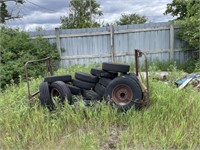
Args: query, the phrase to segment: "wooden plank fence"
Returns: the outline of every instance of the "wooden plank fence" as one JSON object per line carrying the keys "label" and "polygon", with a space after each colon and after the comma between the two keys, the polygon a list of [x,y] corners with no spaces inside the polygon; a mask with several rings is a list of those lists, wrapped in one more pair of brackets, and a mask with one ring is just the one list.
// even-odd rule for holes
{"label": "wooden plank fence", "polygon": [[61,66],[67,66],[70,64],[86,64],[90,62],[101,62],[105,61],[122,62],[129,62],[133,61],[134,57],[134,50],[139,49],[146,53],[147,53],[149,60],[153,60],[157,59],[163,61],[178,61],[179,63],[183,63],[191,57],[191,51],[182,51],[183,46],[183,42],[176,38],[179,27],[176,26],[167,22],[164,23],[153,23],[141,24],[118,26],[111,26],[99,28],[72,29],[67,29],[65,30],[56,28],[55,30],[50,31],[30,32],[31,39],[33,39],[40,35],[44,38],[50,40],[48,41],[52,43],[56,43],[61,59]]}

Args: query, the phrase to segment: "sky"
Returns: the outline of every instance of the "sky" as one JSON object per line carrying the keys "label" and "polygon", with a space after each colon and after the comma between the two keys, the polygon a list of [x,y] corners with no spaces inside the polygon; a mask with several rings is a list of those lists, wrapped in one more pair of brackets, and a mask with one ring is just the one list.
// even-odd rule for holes
{"label": "sky", "polygon": [[[25,4],[17,4],[13,1],[6,2],[9,11],[14,15],[20,16],[22,18],[7,21],[6,25],[9,27],[19,28],[26,31],[35,31],[37,27],[41,27],[46,30],[52,30],[60,26],[60,16],[67,16],[69,9],[70,0],[25,0]],[[172,0],[115,0],[95,0],[99,3],[104,15],[96,19],[101,22],[106,24],[107,23],[111,23],[119,19],[122,13],[123,14],[138,13],[136,14],[147,16],[149,22],[166,22],[173,19],[171,15],[163,15],[166,9],[166,4],[171,3]]]}

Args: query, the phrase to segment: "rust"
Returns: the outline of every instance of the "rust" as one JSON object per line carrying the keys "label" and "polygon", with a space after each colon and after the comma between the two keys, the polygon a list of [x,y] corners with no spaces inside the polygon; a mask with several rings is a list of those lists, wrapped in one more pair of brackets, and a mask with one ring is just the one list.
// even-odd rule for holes
{"label": "rust", "polygon": [[25,79],[27,84],[27,88],[28,98],[30,100],[35,96],[40,93],[38,92],[40,91],[37,91],[33,93],[31,93],[30,89],[30,85],[28,71],[28,65],[30,64],[34,64],[40,62],[46,62],[46,67],[47,73],[50,73],[50,75],[53,75],[53,71],[51,62],[51,58],[50,57],[46,57],[48,58],[45,58],[37,60],[33,60],[26,62],[24,66],[25,72]]}
{"label": "rust", "polygon": [[[149,85],[148,70],[148,64],[147,55],[141,51],[137,49],[135,49],[135,57],[136,71],[136,75],[138,79],[143,90],[143,102],[142,100],[143,105],[148,107],[149,105],[150,107],[150,97],[149,94],[150,96],[149,92],[150,94],[149,89]],[[139,57],[141,57],[144,56],[145,58],[145,64],[146,80],[146,86],[144,81],[144,79],[143,81],[141,74],[139,77],[140,72]]]}
{"label": "rust", "polygon": [[133,97],[133,93],[130,87],[126,85],[122,84],[118,84],[120,85],[117,85],[114,89],[112,93],[112,100],[117,104],[121,106],[123,106],[128,104],[132,101]]}

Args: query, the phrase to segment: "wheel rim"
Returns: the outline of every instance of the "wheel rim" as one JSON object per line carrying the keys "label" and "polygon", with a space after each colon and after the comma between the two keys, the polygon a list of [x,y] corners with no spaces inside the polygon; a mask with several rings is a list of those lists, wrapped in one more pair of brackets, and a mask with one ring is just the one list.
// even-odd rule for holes
{"label": "wheel rim", "polygon": [[60,103],[61,99],[61,95],[59,91],[57,89],[53,88],[51,91],[51,98],[54,104],[54,105],[58,105]]}
{"label": "wheel rim", "polygon": [[112,93],[112,99],[117,105],[124,106],[128,104],[132,101],[133,97],[133,93],[131,88],[129,86],[122,84],[117,85],[113,90]]}

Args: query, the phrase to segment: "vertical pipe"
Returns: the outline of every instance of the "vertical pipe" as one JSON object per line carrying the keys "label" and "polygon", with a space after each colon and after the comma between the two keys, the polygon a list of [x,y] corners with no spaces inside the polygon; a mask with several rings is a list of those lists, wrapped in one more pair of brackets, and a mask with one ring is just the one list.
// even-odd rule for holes
{"label": "vertical pipe", "polygon": [[111,46],[111,52],[112,62],[115,62],[115,54],[114,41],[114,27],[112,24],[110,27],[110,32]]}
{"label": "vertical pipe", "polygon": [[139,50],[135,49],[135,63],[136,67],[135,65],[136,69],[136,76],[140,75],[139,74],[139,68],[138,55]]}

